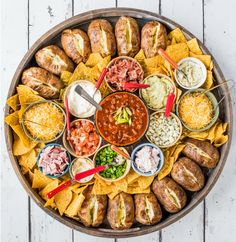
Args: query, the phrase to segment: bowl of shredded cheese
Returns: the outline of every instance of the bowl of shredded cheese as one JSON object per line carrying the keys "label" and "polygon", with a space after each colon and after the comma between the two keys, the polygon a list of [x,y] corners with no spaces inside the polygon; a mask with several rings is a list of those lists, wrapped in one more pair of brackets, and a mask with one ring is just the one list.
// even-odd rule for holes
{"label": "bowl of shredded cheese", "polygon": [[190,90],[183,94],[177,104],[176,112],[181,121],[185,128],[191,131],[197,132],[204,131],[208,129],[215,123],[219,116],[219,112],[218,101],[213,93],[204,89],[198,88],[200,89]]}
{"label": "bowl of shredded cheese", "polygon": [[52,101],[48,101],[44,101],[34,102],[27,107],[23,113],[22,118],[22,127],[25,133],[30,139],[38,142],[42,142],[47,143],[57,140],[63,133],[65,129],[66,123],[66,119],[64,110],[56,103]]}

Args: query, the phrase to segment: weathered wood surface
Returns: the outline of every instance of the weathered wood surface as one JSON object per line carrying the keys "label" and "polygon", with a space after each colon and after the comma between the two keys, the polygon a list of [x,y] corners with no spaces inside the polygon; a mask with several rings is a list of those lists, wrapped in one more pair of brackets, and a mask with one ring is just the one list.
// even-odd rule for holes
{"label": "weathered wood surface", "polygon": [[[151,1],[133,0],[126,1],[120,0],[42,0],[26,0],[14,1],[2,0],[1,23],[1,80],[0,84],[1,96],[1,116],[3,120],[3,107],[11,79],[19,62],[26,51],[39,36],[56,24],[73,15],[92,9],[107,7],[133,7],[156,12],[168,17],[183,25],[205,43],[220,64],[226,78],[234,78],[236,74],[236,33],[234,29],[235,17],[234,10],[236,6],[235,1],[231,0],[223,3],[219,0],[207,0],[203,1],[183,0],[178,1],[172,0]],[[162,231],[131,239],[118,239],[124,241],[176,241],[195,241],[199,242],[206,241],[233,241],[236,236],[235,224],[236,208],[235,193],[236,179],[234,179],[236,172],[235,162],[236,158],[236,144],[234,139],[229,157],[222,175],[214,188],[203,203],[196,208],[189,214],[178,222]],[[1,123],[1,198],[1,241],[22,242],[59,241],[112,241],[112,239],[102,239],[89,236],[72,230],[64,226],[46,214],[28,198],[14,173],[9,160],[5,146]],[[233,103],[235,110],[236,93],[233,92]],[[234,138],[236,134],[234,130]]]}

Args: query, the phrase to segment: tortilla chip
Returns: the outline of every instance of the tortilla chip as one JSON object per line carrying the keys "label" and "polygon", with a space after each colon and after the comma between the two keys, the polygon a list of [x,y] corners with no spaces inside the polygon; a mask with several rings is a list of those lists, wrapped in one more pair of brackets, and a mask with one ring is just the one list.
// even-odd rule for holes
{"label": "tortilla chip", "polygon": [[112,193],[110,192],[114,191],[114,188],[116,191],[116,187],[111,184],[101,183],[100,180],[96,179],[94,183],[94,185],[92,191],[93,194],[98,194],[102,195]]}
{"label": "tortilla chip", "polygon": [[[151,185],[154,179],[154,176],[144,177],[146,176],[141,176],[138,178],[138,182],[140,191],[142,191],[148,189]],[[138,187],[137,188],[138,190]]]}
{"label": "tortilla chip", "polygon": [[[158,176],[158,180],[161,180],[168,175],[169,175],[172,169],[174,162],[175,162],[174,157],[170,157],[167,155],[165,155],[164,165],[160,172],[159,172]],[[166,151],[165,154],[167,153]]]}
{"label": "tortilla chip", "polygon": [[[178,28],[177,28],[173,30],[168,34],[168,39],[171,40],[171,44],[179,43],[183,43],[187,42],[187,40],[184,35],[182,31]],[[172,41],[173,39],[173,43]]]}
{"label": "tortilla chip", "polygon": [[81,186],[76,188],[74,187],[75,188],[70,188],[70,191],[71,189],[74,193],[79,194],[83,192],[88,186],[89,185],[84,185],[86,186]]}
{"label": "tortilla chip", "polygon": [[20,139],[14,132],[13,134],[14,138],[13,147],[13,155],[18,156],[22,155],[27,153],[34,148],[37,144],[36,142],[31,142],[29,145],[29,146],[24,145],[24,144]]}
{"label": "tortilla chip", "polygon": [[101,60],[103,61],[98,62],[97,65],[98,68],[101,73],[103,69],[104,68],[108,65],[111,60],[111,56],[106,56],[108,57],[105,57]]}
{"label": "tortilla chip", "polygon": [[228,135],[222,135],[222,136],[216,139],[215,138],[214,145],[216,147],[220,147],[221,146],[228,141]]}
{"label": "tortilla chip", "polygon": [[200,48],[198,44],[198,42],[196,38],[194,38],[188,41],[187,42],[187,43],[189,50],[190,51],[195,54],[198,55],[202,55],[203,53]]}
{"label": "tortilla chip", "polygon": [[162,57],[158,55],[157,56],[150,58],[145,59],[144,61],[146,68],[155,68],[160,67],[163,63],[164,61]]}
{"label": "tortilla chip", "polygon": [[207,69],[207,70],[211,70],[213,68],[211,67],[212,63],[211,56],[209,55],[197,55],[192,52],[190,52],[190,56],[193,57],[197,58],[198,59],[203,62]]}
{"label": "tortilla chip", "polygon": [[180,44],[176,44],[168,46],[166,50],[167,54],[169,54],[169,55],[174,61],[178,63],[180,60],[189,56],[189,52],[188,47],[186,43],[178,43]]}
{"label": "tortilla chip", "polygon": [[146,57],[145,56],[143,49],[140,49],[140,50],[136,55],[134,58],[135,59],[139,62],[142,67],[144,66],[144,61]]}
{"label": "tortilla chip", "polygon": [[44,207],[49,207],[49,206],[53,208],[56,208],[55,199],[53,196],[50,200],[49,198],[44,205]]}
{"label": "tortilla chip", "polygon": [[93,67],[97,65],[98,63],[103,61],[103,60],[102,56],[98,53],[91,53],[86,63],[84,64],[89,67]]}
{"label": "tortilla chip", "polygon": [[122,191],[115,190],[107,195],[109,196],[108,197],[111,199],[112,199]]}
{"label": "tortilla chip", "polygon": [[68,71],[63,71],[60,78],[66,86],[67,84],[68,86],[68,83],[72,75],[72,73]]}
{"label": "tortilla chip", "polygon": [[16,111],[12,113],[5,117],[4,121],[10,126],[17,125],[19,124],[19,111]]}
{"label": "tortilla chip", "polygon": [[148,193],[150,193],[150,187],[149,187],[145,189],[143,189],[143,190],[138,187],[128,187],[127,192],[127,193],[132,194]]}
{"label": "tortilla chip", "polygon": [[17,88],[18,98],[19,96],[19,101],[21,105],[28,104],[39,101],[45,100],[45,99],[38,95],[38,93],[29,87],[24,85],[19,85]]}
{"label": "tortilla chip", "polygon": [[53,179],[49,178],[42,173],[37,169],[34,170],[34,175],[32,184],[32,188],[37,188],[42,189],[47,186],[47,185],[53,181]]}
{"label": "tortilla chip", "polygon": [[212,87],[213,83],[213,76],[212,71],[207,70],[207,77],[205,82],[202,87],[205,89],[210,89]]}
{"label": "tortilla chip", "polygon": [[140,176],[140,175],[136,173],[132,168],[127,175],[126,178],[128,185],[137,180]]}
{"label": "tortilla chip", "polygon": [[39,193],[41,197],[45,200],[49,200],[48,199],[46,195],[51,191],[57,187],[58,187],[59,181],[58,179],[55,179],[52,181],[43,188]]}
{"label": "tortilla chip", "polygon": [[36,153],[34,149],[32,149],[32,150],[25,154],[21,156],[20,155],[19,161],[18,159],[20,165],[30,170],[32,170],[35,165],[37,161]]}
{"label": "tortilla chip", "polygon": [[34,173],[30,170],[29,169],[28,174],[29,178],[32,183],[34,177]]}
{"label": "tortilla chip", "polygon": [[19,107],[19,101],[18,94],[16,94],[8,98],[6,102],[8,106],[10,106],[15,112]]}
{"label": "tortilla chip", "polygon": [[171,154],[170,152],[171,157],[175,158],[174,159],[175,162],[178,158],[183,149],[184,149],[185,145],[186,144],[177,144],[173,150]]}
{"label": "tortilla chip", "polygon": [[72,199],[72,191],[67,188],[68,189],[65,189],[55,195],[55,203],[58,209],[61,216],[62,216],[65,211],[70,203]]}
{"label": "tortilla chip", "polygon": [[67,208],[65,212],[66,215],[70,217],[73,217],[77,215],[79,210],[80,210],[80,209],[85,198],[85,197],[82,193],[80,194],[79,195],[74,193],[73,195],[73,199],[72,201]]}
{"label": "tortilla chip", "polygon": [[11,127],[13,130],[18,136],[22,142],[25,146],[29,147],[33,141],[29,138],[28,137],[25,133],[21,125],[19,124],[15,125],[12,125]]}

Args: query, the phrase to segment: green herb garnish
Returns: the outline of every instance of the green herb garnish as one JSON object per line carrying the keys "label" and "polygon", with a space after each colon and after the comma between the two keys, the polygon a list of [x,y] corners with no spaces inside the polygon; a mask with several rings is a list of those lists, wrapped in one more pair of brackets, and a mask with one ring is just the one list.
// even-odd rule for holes
{"label": "green herb garnish", "polygon": [[130,125],[132,124],[132,120],[131,118],[132,114],[131,110],[127,107],[121,107],[115,112],[114,117],[117,125],[120,124],[128,123]]}

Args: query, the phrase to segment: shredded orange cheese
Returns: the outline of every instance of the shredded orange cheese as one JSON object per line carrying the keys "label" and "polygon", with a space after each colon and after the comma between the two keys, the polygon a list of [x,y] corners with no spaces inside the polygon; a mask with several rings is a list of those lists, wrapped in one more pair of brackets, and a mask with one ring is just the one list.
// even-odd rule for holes
{"label": "shredded orange cheese", "polygon": [[44,141],[50,140],[55,138],[63,129],[65,124],[64,117],[63,113],[54,104],[50,103],[41,103],[33,106],[25,113],[24,122],[25,126],[34,138]]}
{"label": "shredded orange cheese", "polygon": [[179,105],[179,113],[180,117],[182,120],[189,128],[194,129],[201,129],[205,127],[211,122],[213,115],[213,107],[212,103],[208,97],[204,94],[202,94],[197,92],[195,93],[190,93],[183,97]]}

